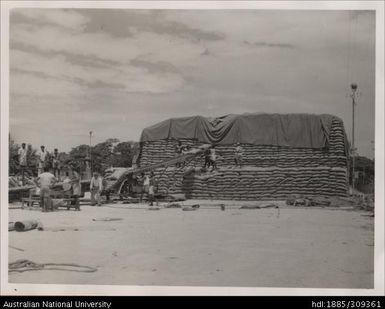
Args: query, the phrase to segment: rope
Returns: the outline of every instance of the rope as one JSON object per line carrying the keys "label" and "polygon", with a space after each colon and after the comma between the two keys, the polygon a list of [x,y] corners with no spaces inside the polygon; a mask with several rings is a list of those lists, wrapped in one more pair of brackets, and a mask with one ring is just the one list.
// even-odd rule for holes
{"label": "rope", "polygon": [[[8,272],[21,272],[39,270],[59,270],[68,271],[81,272],[85,272],[89,273],[97,271],[97,268],[71,263],[36,263],[32,261],[26,259],[22,259],[11,263],[9,263]],[[64,267],[72,267],[76,269],[69,269]]]}

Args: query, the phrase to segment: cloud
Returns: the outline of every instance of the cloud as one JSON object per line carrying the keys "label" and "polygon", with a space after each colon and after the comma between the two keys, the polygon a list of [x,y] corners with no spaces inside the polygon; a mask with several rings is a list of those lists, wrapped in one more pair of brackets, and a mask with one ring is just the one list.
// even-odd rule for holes
{"label": "cloud", "polygon": [[31,21],[36,22],[40,24],[49,24],[59,26],[70,29],[74,30],[78,30],[84,27],[90,20],[90,19],[83,15],[77,12],[72,10],[60,9],[42,9],[24,8],[22,9],[16,9],[12,10],[11,15],[11,21],[17,19],[21,17]]}
{"label": "cloud", "polygon": [[292,44],[286,43],[275,43],[259,41],[260,42],[253,42],[251,43],[245,39],[244,44],[249,46],[260,47],[281,48],[294,48],[296,47]]}
{"label": "cloud", "polygon": [[[48,79],[56,79],[51,81],[57,86],[61,81],[65,87],[60,89],[66,92],[67,96],[69,88],[77,92],[81,85],[88,87],[96,87],[102,85],[105,87],[118,87],[127,92],[137,92],[160,93],[172,91],[180,87],[183,83],[183,79],[177,74],[170,72],[151,72],[146,68],[129,65],[110,66],[102,68],[89,66],[82,66],[74,64],[67,60],[65,56],[61,55],[57,55],[49,57],[19,50],[13,50],[11,54],[11,69],[23,72],[28,72],[28,79],[35,79],[33,83],[44,82]],[[25,89],[12,88],[12,92],[25,92]],[[35,93],[40,91],[40,88],[45,88],[42,83],[41,87],[36,87]],[[23,74],[18,73],[15,77],[20,79]],[[61,91],[55,92],[61,95]],[[33,91],[31,88],[27,91]],[[33,77],[30,73],[34,73]],[[41,76],[45,77],[42,80]]]}
{"label": "cloud", "polygon": [[11,27],[11,43],[34,48],[44,52],[50,52],[59,53],[63,52],[84,57],[93,57],[105,62],[109,61],[121,64],[129,64],[130,61],[139,60],[150,62],[166,62],[176,66],[182,66],[187,65],[198,58],[205,49],[204,45],[168,35],[162,35],[152,32],[137,32],[131,37],[117,38],[103,32],[97,33],[72,33],[56,27],[39,27],[35,25],[18,24]]}
{"label": "cloud", "polygon": [[225,38],[224,34],[217,32],[204,30],[199,28],[199,25],[192,26],[188,26],[186,23],[177,21],[171,21],[164,18],[164,11],[160,10],[154,10],[149,12],[149,14],[143,14],[137,15],[134,13],[126,11],[130,18],[130,24],[133,23],[138,30],[145,31],[152,31],[159,34],[166,34],[177,37],[190,40],[214,41],[226,39]]}
{"label": "cloud", "polygon": [[32,46],[42,51],[59,52],[66,52],[86,57],[89,55],[105,60],[115,61],[121,63],[126,63],[138,56],[141,52],[140,46],[134,43],[131,38],[123,39],[116,39],[104,33],[71,33],[62,28],[47,26],[43,27],[32,24],[18,24],[11,27],[11,42],[16,42],[28,46]]}
{"label": "cloud", "polygon": [[16,71],[12,71],[10,75],[10,91],[11,95],[23,95],[33,97],[60,97],[81,96],[83,91],[83,87],[75,83],[68,81],[51,78],[47,78],[34,74],[25,73]]}
{"label": "cloud", "polygon": [[[183,22],[168,20],[164,18],[164,10],[118,10],[109,10],[107,15],[104,10],[85,10],[85,14],[89,14],[93,17],[87,25],[86,30],[90,32],[96,32],[103,31],[115,36],[125,37],[130,36],[137,31],[144,32],[153,32],[162,35],[164,34],[188,40],[199,41],[197,40],[205,41],[220,40],[224,39],[223,34],[211,31],[206,31],[200,28],[199,25],[189,26]],[[111,22],[112,18],[114,22]]]}
{"label": "cloud", "polygon": [[175,66],[168,62],[161,61],[157,62],[152,62],[144,61],[139,59],[135,59],[130,62],[131,65],[148,69],[149,72],[154,72],[152,73],[161,72],[171,72],[178,73],[180,72]]}

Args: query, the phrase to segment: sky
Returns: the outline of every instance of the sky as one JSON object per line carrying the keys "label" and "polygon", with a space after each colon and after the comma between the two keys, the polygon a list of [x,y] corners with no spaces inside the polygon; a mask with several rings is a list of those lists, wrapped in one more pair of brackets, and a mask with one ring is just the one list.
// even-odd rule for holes
{"label": "sky", "polygon": [[375,13],[371,11],[227,10],[144,10],[122,9],[33,9],[19,8],[11,11],[10,24],[10,133],[14,141],[30,143],[36,148],[44,144],[50,150],[57,147],[61,151],[68,151],[77,145],[89,143],[89,131],[93,132],[92,145],[110,138],[138,141],[143,128],[172,117],[199,115],[214,117],[232,113],[238,114],[248,112],[333,114],[343,119],[348,136],[351,136],[352,118],[352,105],[350,96],[350,83],[358,83],[358,94],[356,110],[356,144],[359,154],[373,158],[375,99]]}

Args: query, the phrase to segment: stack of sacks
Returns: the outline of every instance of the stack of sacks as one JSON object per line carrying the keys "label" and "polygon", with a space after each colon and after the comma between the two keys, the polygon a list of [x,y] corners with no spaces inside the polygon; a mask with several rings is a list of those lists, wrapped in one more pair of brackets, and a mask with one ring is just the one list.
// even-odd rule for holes
{"label": "stack of sacks", "polygon": [[[166,170],[160,169],[155,172],[159,185],[159,192],[163,194],[172,194],[185,193],[187,198],[245,200],[285,198],[290,195],[295,194],[333,196],[346,196],[348,189],[347,167],[348,161],[346,151],[347,142],[342,121],[334,117],[330,130],[328,146],[322,149],[300,148],[266,145],[242,144],[243,152],[242,169],[235,169],[234,158],[235,145],[217,145],[216,149],[218,156],[217,165],[220,171],[207,177],[199,173],[186,174],[185,172],[193,167],[202,167],[204,163],[204,155],[200,154],[181,168],[170,167]],[[142,143],[141,147],[140,166],[146,166],[160,163],[176,156],[177,141],[170,139]],[[187,139],[181,139],[183,146],[187,145],[191,148],[196,148],[204,144],[195,140]]]}
{"label": "stack of sacks", "polygon": [[280,198],[284,199],[291,194],[306,195],[337,196],[345,196],[348,189],[347,184],[347,174],[346,169],[336,167],[332,168],[328,167],[306,168],[281,168],[273,167],[271,168],[223,169],[213,173],[206,173],[194,172],[186,174],[181,170],[176,168],[172,168],[165,171],[161,169],[155,171],[155,178],[158,184],[158,192],[162,194],[185,194],[187,198],[202,199],[254,200],[257,199],[275,199]]}
{"label": "stack of sacks", "polygon": [[[347,160],[345,146],[346,144],[344,130],[342,122],[336,118],[332,123],[329,139],[329,144],[327,148],[322,149],[302,148],[298,148],[278,146],[242,144],[243,152],[243,164],[248,166],[263,167],[320,167],[324,166],[335,167],[347,167]],[[177,156],[176,150],[177,140],[169,140],[161,140],[143,143],[141,147],[140,166],[146,166],[159,163]],[[217,145],[216,149],[218,156],[217,164],[220,166],[230,166],[234,165],[234,153],[235,145]],[[190,148],[196,148],[204,144],[197,141],[185,139],[181,139],[183,146],[189,146]],[[200,166],[204,164],[204,159],[203,155],[199,155],[187,165],[190,166]]]}

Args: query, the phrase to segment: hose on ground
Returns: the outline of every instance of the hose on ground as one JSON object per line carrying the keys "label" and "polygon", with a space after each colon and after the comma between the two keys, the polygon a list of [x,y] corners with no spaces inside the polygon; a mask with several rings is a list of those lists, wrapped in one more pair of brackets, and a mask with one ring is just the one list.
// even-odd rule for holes
{"label": "hose on ground", "polygon": [[88,266],[71,263],[36,263],[32,261],[26,259],[22,259],[14,262],[9,263],[8,272],[21,272],[39,270],[59,270],[66,271],[85,272],[89,273],[92,272],[96,272],[97,268],[92,267]]}

